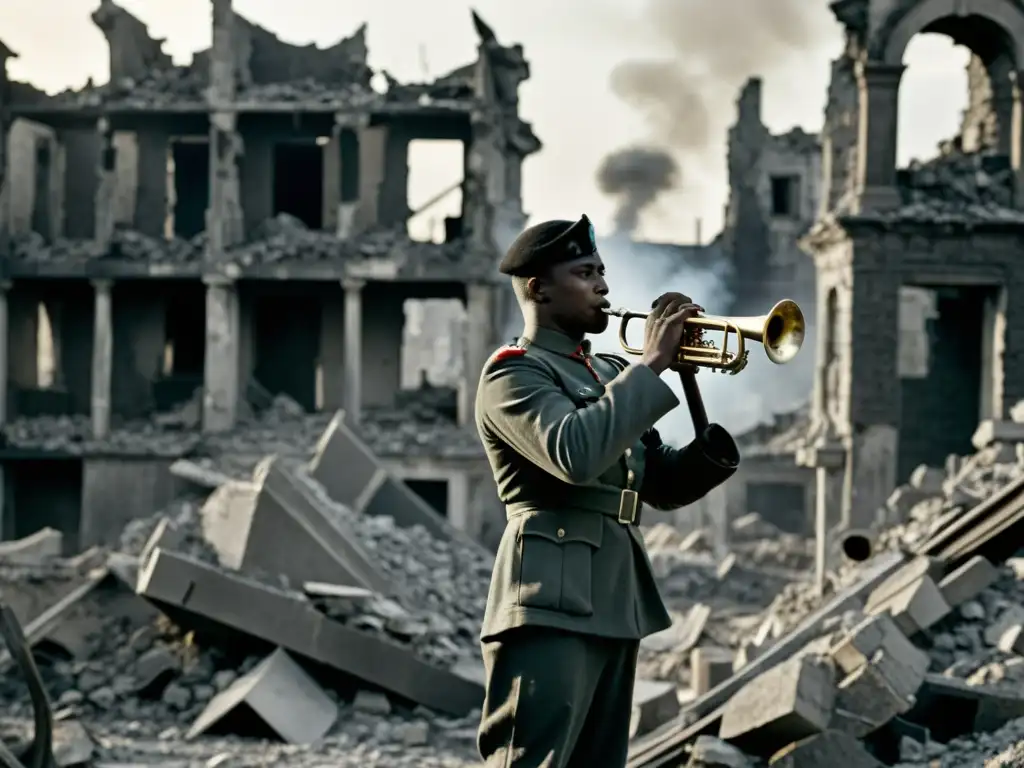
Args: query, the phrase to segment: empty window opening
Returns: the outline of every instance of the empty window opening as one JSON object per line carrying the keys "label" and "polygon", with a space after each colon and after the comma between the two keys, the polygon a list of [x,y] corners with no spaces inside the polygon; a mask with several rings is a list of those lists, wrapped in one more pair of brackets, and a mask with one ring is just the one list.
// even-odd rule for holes
{"label": "empty window opening", "polygon": [[204,368],[205,344],[205,303],[200,300],[194,302],[173,300],[168,302],[165,318],[165,345],[163,371],[164,377],[189,376],[202,376]]}
{"label": "empty window opening", "polygon": [[35,146],[34,195],[32,214],[32,227],[33,231],[47,238],[52,237],[50,199],[52,160],[51,141],[44,137],[38,137]]}
{"label": "empty window opening", "polygon": [[447,517],[448,511],[448,482],[444,480],[412,480],[408,479],[404,482],[412,491],[442,516]]}
{"label": "empty window opening", "polygon": [[41,459],[11,462],[7,464],[9,482],[14,487],[5,491],[5,513],[3,521],[4,538],[17,539],[29,536],[46,527],[50,527],[63,533],[63,554],[68,555],[78,552],[82,498],[82,459]]}
{"label": "empty window opening", "polygon": [[948,142],[958,135],[970,116],[965,110],[968,106],[968,79],[967,66],[971,56],[969,49],[955,43],[946,35],[930,33],[915,36],[908,45],[904,55],[905,71],[901,77],[898,100],[897,163],[901,168],[914,160],[927,161],[938,155],[940,143]]}
{"label": "empty window opening", "polygon": [[324,150],[318,140],[292,141],[277,144],[274,149],[274,185],[273,194],[275,215],[282,213],[293,216],[312,229],[321,229],[323,224],[323,196]]}
{"label": "empty window opening", "polygon": [[747,509],[758,514],[765,520],[784,532],[803,535],[809,533],[805,487],[798,483],[772,482],[752,482],[747,484]]}
{"label": "empty window opening", "polygon": [[[966,455],[974,451],[970,440],[977,427],[982,398],[983,364],[985,357],[986,322],[992,320],[987,308],[992,292],[987,288],[944,287],[927,290],[923,287],[903,292],[904,296],[916,294],[929,297],[927,304],[915,316],[904,310],[901,326],[901,428],[899,434],[899,481],[903,482],[918,465],[942,466],[948,454]],[[904,337],[912,332],[915,337],[914,347],[910,348]],[[915,321],[913,329],[905,329],[911,319]]]}
{"label": "empty window opening", "polygon": [[463,199],[462,188],[465,164],[465,146],[463,142],[452,140],[413,140],[408,146],[408,203],[411,214],[406,228],[411,238],[417,241],[442,243],[457,238],[461,233],[461,222],[463,214]]}
{"label": "empty window opening", "polygon": [[772,216],[779,217],[792,217],[798,215],[799,205],[800,178],[794,175],[771,176],[771,208]]}
{"label": "empty window opening", "polygon": [[403,306],[405,321],[403,329],[401,371],[401,385],[403,389],[414,390],[425,384],[435,387],[458,387],[462,374],[466,325],[466,314],[464,304],[456,299],[408,299]]}
{"label": "empty window opening", "polygon": [[169,235],[184,238],[191,238],[205,230],[205,220],[209,199],[209,143],[207,139],[189,137],[172,140],[168,166],[168,176],[170,180],[171,218]]}
{"label": "empty window opening", "polygon": [[59,374],[59,347],[58,340],[55,334],[54,323],[45,302],[39,302],[37,306],[36,340],[37,386],[41,389],[49,389],[57,386]]}
{"label": "empty window opening", "polygon": [[289,396],[308,412],[316,411],[322,313],[322,302],[311,296],[310,295],[260,296],[255,300],[255,360],[254,377],[261,386],[273,395],[282,394]]}

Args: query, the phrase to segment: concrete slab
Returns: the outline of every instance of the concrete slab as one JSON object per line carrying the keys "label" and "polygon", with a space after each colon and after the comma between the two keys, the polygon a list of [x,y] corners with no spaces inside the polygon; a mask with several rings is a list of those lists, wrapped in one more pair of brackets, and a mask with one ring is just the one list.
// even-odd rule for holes
{"label": "concrete slab", "polygon": [[925,556],[919,556],[906,563],[882,581],[872,590],[867,598],[864,610],[868,613],[874,613],[876,606],[888,601],[924,576],[927,576],[937,581],[943,578],[945,571],[945,563],[938,559]]}
{"label": "concrete slab", "polygon": [[183,555],[157,549],[140,574],[138,591],[180,625],[188,628],[219,632],[238,642],[248,641],[264,647],[279,646],[303,658],[317,662],[362,682],[437,711],[459,716],[465,715],[483,705],[483,687],[476,683],[422,661],[405,648],[385,639],[346,627],[316,611],[302,595],[271,588],[237,574],[221,570]]}
{"label": "concrete slab", "polygon": [[63,549],[63,537],[61,532],[49,527],[45,527],[28,536],[15,540],[0,542],[0,560],[6,564],[29,565],[39,565],[60,557]]}
{"label": "concrete slab", "polygon": [[258,484],[232,483],[222,487],[209,498],[202,511],[203,534],[215,549],[222,565],[245,572],[263,572],[283,575],[296,584],[313,581],[361,587],[377,592],[392,592],[391,583],[374,564],[354,534],[320,504],[277,460],[263,465]]}
{"label": "concrete slab", "polygon": [[362,514],[391,516],[400,527],[424,526],[434,537],[446,540],[459,540],[477,548],[482,552],[488,551],[464,532],[456,528],[398,479],[388,473],[381,462],[346,422],[344,412],[338,412],[322,436],[310,465],[310,473],[324,488],[330,498]]}
{"label": "concrete slab", "polygon": [[834,668],[830,659],[806,656],[787,661],[765,672],[740,689],[724,706],[719,737],[754,755],[769,756],[790,743],[824,731],[828,727],[832,714],[835,695],[834,684]]}
{"label": "concrete slab", "polygon": [[241,724],[243,718],[251,723],[254,717],[262,725],[271,729],[283,740],[292,744],[308,745],[317,742],[325,736],[337,720],[338,707],[321,687],[287,652],[279,648],[250,671],[213,698],[188,731],[185,738],[192,739],[220,725],[248,731],[238,735],[249,735],[252,731]]}
{"label": "concrete slab", "polygon": [[675,683],[639,679],[634,682],[630,728],[630,738],[648,733],[677,716],[681,712]]}
{"label": "concrete slab", "polygon": [[948,574],[939,581],[939,589],[946,601],[952,608],[956,608],[970,600],[974,599],[979,593],[993,584],[999,577],[999,570],[987,559],[980,555],[972,558]]}
{"label": "concrete slab", "polygon": [[840,732],[828,731],[820,735],[811,737],[788,746],[772,757],[769,764],[775,768],[822,768],[828,767],[843,768],[883,768],[883,764],[867,752],[856,738]]}

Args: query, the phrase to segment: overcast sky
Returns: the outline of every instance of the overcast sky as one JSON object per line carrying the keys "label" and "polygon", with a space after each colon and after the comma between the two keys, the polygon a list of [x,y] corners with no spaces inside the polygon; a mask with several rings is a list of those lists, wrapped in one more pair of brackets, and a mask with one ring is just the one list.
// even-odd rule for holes
{"label": "overcast sky", "polygon": [[[643,220],[643,234],[652,239],[691,242],[698,217],[707,238],[719,229],[726,194],[724,132],[732,118],[736,91],[747,75],[764,76],[764,119],[775,132],[799,125],[810,131],[819,130],[831,60],[840,51],[840,31],[820,0],[561,0],[555,13],[550,0],[477,0],[475,7],[504,43],[522,43],[534,75],[522,89],[522,116],[533,124],[546,149],[526,163],[524,186],[525,208],[535,218],[574,218],[586,211],[603,231],[609,230],[614,203],[599,192],[593,177],[602,157],[621,146],[650,142],[672,145],[684,170],[681,190],[670,194]],[[237,11],[292,43],[332,44],[367,21],[371,64],[407,81],[436,76],[475,58],[476,39],[465,0],[287,0],[236,0]],[[108,78],[106,41],[88,18],[99,0],[1,0],[0,38],[20,56],[9,63],[9,74],[50,91]],[[930,156],[938,141],[953,134],[966,99],[966,52],[933,35],[912,41],[901,99],[900,159]],[[178,63],[188,63],[193,52],[210,45],[209,0],[121,0],[121,4],[144,21]],[[417,147],[412,156],[410,195],[413,206],[459,179],[458,151],[439,147],[432,153]],[[657,58],[670,63],[653,82],[619,81],[618,96],[611,80],[616,67]],[[619,96],[630,89],[634,98],[628,104]]]}

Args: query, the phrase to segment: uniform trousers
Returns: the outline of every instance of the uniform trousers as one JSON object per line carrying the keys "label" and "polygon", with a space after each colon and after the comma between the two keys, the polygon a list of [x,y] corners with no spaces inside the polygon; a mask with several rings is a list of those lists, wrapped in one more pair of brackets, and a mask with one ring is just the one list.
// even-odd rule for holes
{"label": "uniform trousers", "polygon": [[611,639],[542,627],[520,627],[506,632],[482,645],[486,676],[486,692],[477,744],[486,768],[623,768],[627,759],[632,701],[639,641]]}

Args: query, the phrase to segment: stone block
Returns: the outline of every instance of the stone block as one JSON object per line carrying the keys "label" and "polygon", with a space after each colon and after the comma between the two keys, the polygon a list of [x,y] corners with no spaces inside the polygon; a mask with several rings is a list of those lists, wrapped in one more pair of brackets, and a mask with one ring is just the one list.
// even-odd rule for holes
{"label": "stone block", "polygon": [[831,727],[858,738],[866,736],[884,725],[894,717],[909,711],[913,705],[913,700],[901,696],[890,684],[883,670],[870,664],[862,667],[842,680],[836,690],[835,711]]}
{"label": "stone block", "polygon": [[692,650],[690,655],[691,671],[691,687],[696,696],[701,696],[733,675],[733,652],[729,649],[714,647],[697,647]]}
{"label": "stone block", "polygon": [[778,768],[827,768],[883,768],[883,764],[867,752],[864,747],[856,738],[844,733],[831,730],[789,745],[771,757],[769,765]]}
{"label": "stone block", "polygon": [[939,588],[945,600],[952,608],[956,608],[974,598],[981,592],[997,581],[999,577],[998,569],[984,557],[979,555],[972,558],[942,578],[939,584]]}
{"label": "stone block", "polygon": [[1005,633],[1014,626],[1024,623],[1024,606],[1016,604],[1010,604],[1003,609],[996,619],[984,630],[983,635],[985,642],[991,646],[997,646]]}
{"label": "stone block", "polygon": [[19,565],[40,565],[52,560],[61,556],[63,548],[63,537],[61,532],[49,527],[45,527],[30,535],[16,540],[0,542],[0,561],[6,564]]}
{"label": "stone block", "polygon": [[928,576],[937,581],[942,579],[945,572],[945,563],[935,558],[924,556],[919,556],[908,562],[878,584],[870,593],[865,604],[865,613],[875,613],[873,609],[878,605],[885,602],[919,580],[923,576]]}
{"label": "stone block", "polygon": [[905,520],[909,518],[912,509],[921,502],[931,498],[931,494],[911,486],[906,485],[897,488],[891,493],[886,502],[887,509],[894,515],[897,520]]}
{"label": "stone block", "polygon": [[926,630],[945,618],[952,610],[933,579],[924,575],[915,582],[880,603],[876,603],[867,610],[868,614],[877,615],[886,612],[892,616],[900,630],[907,636],[911,637],[920,631]]}
{"label": "stone block", "polygon": [[750,681],[729,700],[724,707],[719,736],[748,753],[764,756],[770,755],[785,745],[825,730],[831,719],[835,695],[834,685],[835,669],[829,658],[805,656],[784,662]]}
{"label": "stone block", "polygon": [[898,695],[905,697],[913,696],[922,683],[930,663],[928,655],[913,645],[901,631],[890,616],[884,614],[871,617],[857,626],[833,647],[831,654],[839,670],[848,675],[855,673],[868,663],[879,667]]}
{"label": "stone block", "polygon": [[752,760],[740,750],[730,744],[710,735],[699,735],[693,745],[686,768],[752,768],[753,764]]}

